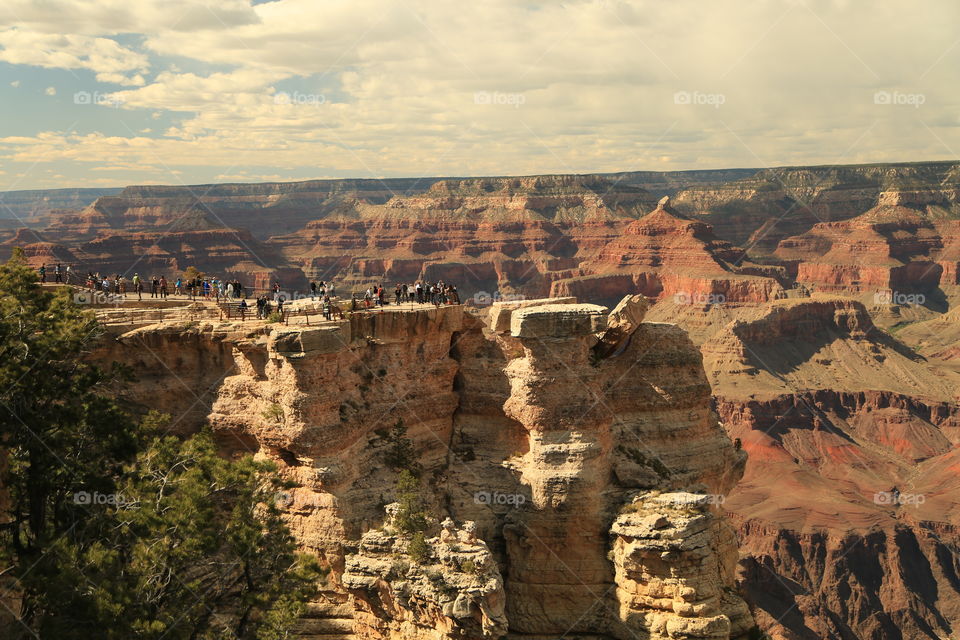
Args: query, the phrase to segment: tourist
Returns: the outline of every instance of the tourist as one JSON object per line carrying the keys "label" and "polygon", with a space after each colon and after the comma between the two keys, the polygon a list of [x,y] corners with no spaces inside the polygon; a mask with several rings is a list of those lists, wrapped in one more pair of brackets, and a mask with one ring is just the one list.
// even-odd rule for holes
{"label": "tourist", "polygon": [[324,295],[322,299],[322,313],[326,320],[331,320],[332,311],[331,306],[331,301],[329,295]]}
{"label": "tourist", "polygon": [[167,298],[168,293],[167,288],[167,281],[164,275],[161,275],[159,281],[160,293],[160,297],[164,299]]}
{"label": "tourist", "polygon": [[315,300],[316,298],[317,290],[317,286],[316,282],[311,281],[310,284],[310,294],[311,300]]}
{"label": "tourist", "polygon": [[159,280],[155,275],[151,277],[151,298],[156,298],[159,290]]}
{"label": "tourist", "polygon": [[55,267],[55,283],[62,283],[63,281],[62,277],[61,264],[57,263]]}
{"label": "tourist", "polygon": [[46,273],[46,269],[45,264],[41,264],[41,265],[38,270],[41,283],[45,283]]}
{"label": "tourist", "polygon": [[134,288],[138,296],[138,301],[142,301],[142,289],[143,289],[141,280],[139,274],[135,273],[133,280]]}
{"label": "tourist", "polygon": [[240,301],[239,308],[238,306],[242,322],[245,321],[246,312],[248,307],[245,299]]}
{"label": "tourist", "polygon": [[257,298],[256,302],[257,312],[257,319],[264,319],[264,309],[266,302],[266,297],[262,295]]}
{"label": "tourist", "polygon": [[71,280],[72,271],[71,270],[71,266],[67,264],[65,271],[65,278],[67,283],[69,284]]}
{"label": "tourist", "polygon": [[365,308],[370,308],[371,304],[372,297],[372,292],[369,287],[365,290],[364,297],[364,302]]}

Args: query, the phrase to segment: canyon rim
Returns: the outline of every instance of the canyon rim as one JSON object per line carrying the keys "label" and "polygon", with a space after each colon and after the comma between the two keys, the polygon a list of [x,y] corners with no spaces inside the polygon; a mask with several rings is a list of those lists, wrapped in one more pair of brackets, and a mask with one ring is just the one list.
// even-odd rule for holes
{"label": "canyon rim", "polygon": [[960,640],[960,190],[957,2],[929,0],[922,9],[869,1],[603,0],[455,3],[432,0],[8,0],[0,12],[0,297],[0,640]]}

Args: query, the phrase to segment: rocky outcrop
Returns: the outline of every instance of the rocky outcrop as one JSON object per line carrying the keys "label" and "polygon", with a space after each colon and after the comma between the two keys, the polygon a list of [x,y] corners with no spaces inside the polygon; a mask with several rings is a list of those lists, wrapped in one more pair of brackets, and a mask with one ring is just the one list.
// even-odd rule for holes
{"label": "rocky outcrop", "polygon": [[791,640],[823,638],[940,638],[954,629],[960,591],[955,580],[958,514],[955,470],[960,421],[956,373],[918,355],[905,344],[874,325],[865,305],[847,298],[820,296],[779,301],[763,305],[715,305],[708,310],[660,302],[647,312],[647,320],[669,317],[690,329],[690,336],[700,344],[720,420],[727,431],[750,456],[745,476],[722,504],[737,525],[742,560],[738,575],[742,586],[748,591],[759,626],[773,638]]}
{"label": "rocky outcrop", "polygon": [[902,205],[904,193],[881,194],[883,202],[899,204],[883,204],[853,219],[841,222],[816,224],[807,234],[782,240],[775,253],[782,258],[798,261],[796,281],[825,291],[894,292],[906,295],[935,290],[940,285],[957,285],[956,270],[958,249],[952,241],[960,236],[960,222],[947,217],[946,212],[913,209]]}
{"label": "rocky outcrop", "polygon": [[[499,569],[484,541],[474,536],[475,523],[467,522],[460,528],[449,518],[442,523],[439,536],[427,539],[423,558],[409,558],[410,541],[389,527],[367,532],[356,545],[350,545],[341,582],[355,597],[358,635],[364,637],[436,638],[440,637],[497,638],[505,635],[507,628],[503,582]],[[398,505],[387,505],[395,511]]]}
{"label": "rocky outcrop", "polygon": [[670,206],[670,197],[663,197],[654,211],[624,228],[620,236],[608,243],[593,256],[583,261],[576,271],[554,280],[551,285],[551,295],[578,295],[590,300],[605,299],[606,295],[615,294],[616,299],[627,293],[638,293],[651,297],[681,297],[695,304],[696,300],[717,299],[761,302],[786,296],[781,283],[786,284],[786,273],[775,268],[756,265],[748,260],[745,252],[716,237],[709,224],[682,216]]}
{"label": "rocky outcrop", "polygon": [[749,626],[752,620],[745,603],[729,589],[736,567],[734,550],[737,544],[734,532],[710,506],[718,497],[676,492],[638,495],[613,525],[614,540],[612,553],[616,567],[620,616],[632,628],[642,629],[653,637],[676,638],[728,638]]}
{"label": "rocky outcrop", "polygon": [[[610,316],[603,307],[556,300],[499,306],[490,327],[457,305],[421,310],[352,313],[343,321],[308,327],[207,322],[140,327],[105,344],[98,357],[135,363],[146,380],[130,389],[130,401],[177,413],[183,431],[208,421],[225,451],[249,451],[272,460],[299,486],[284,495],[282,505],[297,539],[331,568],[331,588],[308,609],[303,632],[316,638],[474,638],[559,636],[569,633],[618,638],[744,638],[754,622],[734,588],[735,543],[718,505],[742,475],[746,456],[732,446],[709,407],[709,389],[696,348],[677,327],[643,322],[644,301],[627,298]],[[418,470],[427,522],[423,550],[411,553],[412,540],[383,509],[395,515],[397,464]],[[656,530],[643,529],[647,516],[655,516]],[[398,463],[398,446],[408,458]]]}
{"label": "rocky outcrop", "polygon": [[677,193],[674,199],[680,212],[711,222],[718,236],[737,245],[750,247],[754,253],[772,253],[784,239],[803,234],[819,223],[831,223],[853,218],[876,206],[889,204],[892,198],[899,202],[920,206],[931,205],[957,214],[958,175],[956,162],[927,162],[866,165],[770,168],[759,171],[749,177],[723,183],[696,185]]}

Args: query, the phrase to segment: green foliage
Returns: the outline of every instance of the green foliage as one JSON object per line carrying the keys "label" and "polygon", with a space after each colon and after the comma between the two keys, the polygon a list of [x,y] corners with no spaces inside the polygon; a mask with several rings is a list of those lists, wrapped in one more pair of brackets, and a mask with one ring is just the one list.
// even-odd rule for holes
{"label": "green foliage", "polygon": [[416,532],[412,537],[407,549],[409,555],[412,561],[419,565],[427,564],[430,558],[430,551],[429,546],[426,542],[424,532]]}
{"label": "green foliage", "polygon": [[[66,288],[53,291],[42,289],[20,250],[15,250],[12,258],[0,267],[0,441],[5,442],[5,464],[0,466],[0,485],[5,493],[0,514],[0,565],[18,582],[24,625],[39,630],[46,629],[49,612],[65,605],[58,591],[77,577],[67,564],[72,548],[98,533],[104,525],[94,510],[75,502],[74,492],[109,495],[115,492],[116,480],[124,464],[134,458],[138,446],[135,425],[110,397],[115,397],[126,375],[119,369],[104,372],[88,362],[87,354],[101,333],[92,313],[77,306]],[[75,612],[65,611],[59,616],[68,628]]]}
{"label": "green foliage", "polygon": [[461,562],[459,567],[461,572],[473,574],[478,573],[478,569],[475,563],[471,560],[465,560]]}
{"label": "green foliage", "polygon": [[394,426],[385,437],[388,444],[384,454],[384,462],[389,468],[399,471],[408,471],[414,476],[419,476],[421,468],[417,460],[412,440],[406,437],[407,429],[402,420],[398,419]]}
{"label": "green foliage", "polygon": [[57,579],[48,584],[35,627],[42,637],[73,638],[98,637],[108,639],[144,638],[203,639],[235,638],[270,640],[288,637],[291,626],[302,612],[305,601],[314,594],[321,573],[314,559],[296,553],[294,542],[275,505],[276,492],[284,486],[270,466],[247,457],[234,462],[218,457],[210,435],[204,433],[184,442],[172,437],[157,438],[129,469],[117,492],[117,505],[99,510],[103,524],[95,538],[74,543],[61,539],[46,552],[58,568]]}
{"label": "green foliage", "polygon": [[273,402],[268,408],[262,412],[262,416],[267,420],[279,424],[283,423],[285,415],[283,408],[279,403]]}
{"label": "green foliage", "polygon": [[273,311],[267,316],[266,321],[268,323],[278,323],[283,321],[283,314],[278,311]]}
{"label": "green foliage", "polygon": [[451,585],[446,582],[442,573],[434,570],[428,570],[426,573],[426,577],[434,588],[447,597],[453,597],[457,595],[457,588]]}
{"label": "green foliage", "polygon": [[399,579],[405,577],[410,568],[410,564],[408,561],[398,558],[392,562],[390,570],[390,577]]}
{"label": "green foliage", "polygon": [[427,527],[427,514],[424,508],[419,479],[408,470],[404,470],[399,473],[396,488],[399,508],[394,521],[398,530],[403,533],[423,532]]}
{"label": "green foliage", "polygon": [[157,437],[129,468],[117,494],[123,498],[107,515],[110,525],[108,532],[75,555],[77,565],[95,588],[90,595],[95,615],[103,625],[100,638],[170,638],[174,640],[229,638],[261,639],[282,638],[302,610],[304,601],[314,594],[321,570],[312,558],[300,555],[276,505],[276,494],[287,485],[276,475],[274,465],[255,461],[249,455],[233,462],[218,456],[210,433],[204,432],[183,442],[174,437]]}
{"label": "green foliage", "polygon": [[184,441],[162,435],[169,427],[169,418],[149,413],[139,426],[115,403],[125,378],[122,371],[104,372],[90,364],[87,354],[101,330],[90,313],[75,305],[65,288],[57,292],[41,289],[19,251],[0,270],[0,441],[5,442],[0,477],[4,498],[0,503],[0,563],[21,603],[19,624],[0,633],[3,637],[82,638],[169,640],[229,638],[272,640],[289,637],[290,625],[315,589],[321,573],[315,561],[299,554],[274,502],[278,489],[286,486],[272,467],[248,457],[233,461],[220,458],[209,433]]}

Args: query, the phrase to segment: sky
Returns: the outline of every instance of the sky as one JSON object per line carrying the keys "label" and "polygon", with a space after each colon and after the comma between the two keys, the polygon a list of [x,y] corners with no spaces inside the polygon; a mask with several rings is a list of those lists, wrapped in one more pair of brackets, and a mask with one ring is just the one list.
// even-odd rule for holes
{"label": "sky", "polygon": [[288,180],[333,177],[461,176],[666,170],[958,159],[960,147],[960,3],[950,0],[903,3],[859,0],[603,0],[558,2],[414,0],[219,0],[209,3],[178,0],[5,0],[0,6],[0,190]]}

